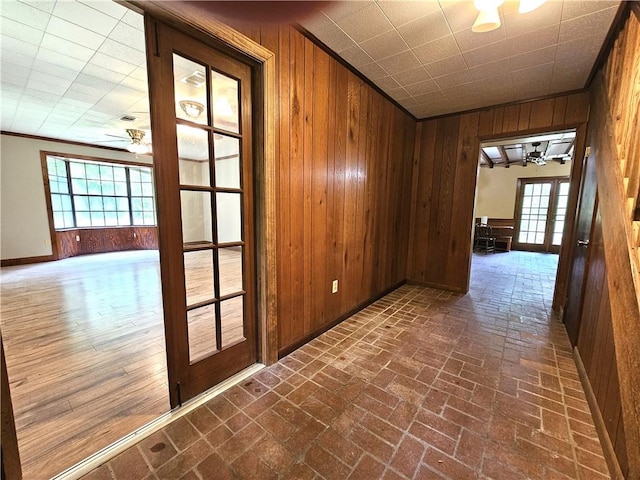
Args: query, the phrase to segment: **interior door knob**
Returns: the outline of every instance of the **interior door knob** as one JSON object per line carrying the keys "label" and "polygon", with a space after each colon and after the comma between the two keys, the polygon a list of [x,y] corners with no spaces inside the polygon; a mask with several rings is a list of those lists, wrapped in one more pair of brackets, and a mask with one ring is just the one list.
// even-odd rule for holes
{"label": "interior door knob", "polygon": [[587,247],[589,244],[590,243],[589,240],[578,240],[577,243],[580,246]]}

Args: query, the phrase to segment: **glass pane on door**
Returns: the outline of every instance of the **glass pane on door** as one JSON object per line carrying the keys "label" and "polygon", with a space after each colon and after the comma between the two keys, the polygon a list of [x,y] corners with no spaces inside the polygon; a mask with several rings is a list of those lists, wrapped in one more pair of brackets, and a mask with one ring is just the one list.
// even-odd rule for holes
{"label": "glass pane on door", "polygon": [[205,186],[210,186],[209,149],[208,133],[206,130],[183,125],[177,125],[177,140],[179,164],[180,185]]}
{"label": "glass pane on door", "polygon": [[211,301],[215,298],[214,283],[214,271],[213,250],[203,250],[199,251],[184,252],[184,264],[185,278],[186,298],[187,308],[200,302]]}
{"label": "glass pane on door", "polygon": [[211,193],[206,191],[199,191],[184,190],[180,191],[181,197],[182,224],[183,236],[183,242],[186,247],[201,244],[211,244],[213,240],[211,221],[212,216]]}
{"label": "glass pane on door", "polygon": [[531,244],[542,245],[544,241],[547,219],[549,202],[552,183],[537,183],[533,184],[529,183],[524,185],[521,212],[521,219],[518,242]]}
{"label": "glass pane on door", "polygon": [[226,300],[221,303],[221,309],[222,345],[223,349],[229,346],[244,340],[245,339],[244,334],[243,317],[244,317],[243,305],[244,295]]}
{"label": "glass pane on door", "polygon": [[215,71],[211,71],[212,82],[211,91],[213,107],[213,126],[230,132],[239,133],[240,130],[239,125],[239,105],[238,98],[239,94],[238,81],[223,74]]}
{"label": "glass pane on door", "polygon": [[216,320],[215,305],[212,304],[187,311],[187,323],[189,350],[189,362],[193,363],[203,358],[211,355],[217,352],[216,327]]}
{"label": "glass pane on door", "polygon": [[173,58],[174,80],[175,95],[176,97],[175,106],[176,118],[198,123],[203,124],[208,124],[207,106],[206,75],[206,70],[204,66],[194,62],[174,53]]}
{"label": "glass pane on door", "polygon": [[552,244],[558,246],[561,244],[563,233],[566,216],[567,205],[568,201],[570,182],[561,182],[559,185],[557,197],[557,205],[555,214],[555,218],[553,226],[553,231]]}
{"label": "glass pane on door", "polygon": [[220,248],[218,251],[219,256],[220,286],[220,296],[225,296],[243,291],[243,247],[231,247],[229,248]]}

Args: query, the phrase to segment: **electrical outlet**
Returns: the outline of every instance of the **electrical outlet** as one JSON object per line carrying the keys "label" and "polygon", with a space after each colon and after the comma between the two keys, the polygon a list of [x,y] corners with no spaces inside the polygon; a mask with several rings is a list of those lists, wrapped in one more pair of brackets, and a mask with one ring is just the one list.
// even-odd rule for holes
{"label": "electrical outlet", "polygon": [[51,243],[50,239],[45,239],[44,241],[44,245],[46,246],[50,246],[51,244]]}
{"label": "electrical outlet", "polygon": [[338,280],[336,279],[337,280],[333,280],[332,285],[332,293],[337,293],[338,289]]}
{"label": "electrical outlet", "polygon": [[79,242],[80,242],[80,236],[78,235],[76,235],[76,241]]}

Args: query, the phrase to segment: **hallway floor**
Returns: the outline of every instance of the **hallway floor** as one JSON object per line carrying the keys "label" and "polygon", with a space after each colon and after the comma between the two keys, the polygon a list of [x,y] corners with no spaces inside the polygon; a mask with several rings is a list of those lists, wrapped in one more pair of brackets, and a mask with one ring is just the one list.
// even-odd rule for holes
{"label": "hallway floor", "polygon": [[83,478],[87,479],[278,479],[512,479],[609,479],[602,452],[571,353],[568,337],[557,317],[549,314],[558,256],[517,252],[473,257],[471,290],[466,296],[411,285],[401,287],[293,353],[144,440]]}

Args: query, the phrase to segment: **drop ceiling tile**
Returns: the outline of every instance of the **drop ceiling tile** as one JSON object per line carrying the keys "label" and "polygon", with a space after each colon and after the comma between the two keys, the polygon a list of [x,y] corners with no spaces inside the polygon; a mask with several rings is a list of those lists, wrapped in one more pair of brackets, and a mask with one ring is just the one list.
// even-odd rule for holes
{"label": "drop ceiling tile", "polygon": [[128,10],[122,18],[121,21],[143,32],[144,32],[144,17],[137,13],[132,10]]}
{"label": "drop ceiling tile", "polygon": [[443,102],[447,100],[447,96],[443,92],[439,90],[434,90],[429,92],[428,92],[417,95],[413,97],[419,104],[424,105],[428,104],[432,105]]}
{"label": "drop ceiling tile", "polygon": [[137,65],[132,64],[127,62],[98,52],[94,56],[91,60],[90,63],[113,71],[121,74],[128,75],[136,69]]}
{"label": "drop ceiling tile", "polygon": [[129,75],[139,80],[147,81],[147,72],[145,66],[142,66],[137,68],[132,72]]}
{"label": "drop ceiling tile", "polygon": [[37,29],[43,31],[46,27],[49,17],[47,13],[24,3],[13,1],[3,1],[1,11],[2,16]]}
{"label": "drop ceiling tile", "polygon": [[106,37],[87,29],[57,17],[52,17],[47,27],[46,32],[50,34],[70,41],[88,48],[95,49],[99,48],[104,41]]}
{"label": "drop ceiling tile", "polygon": [[427,72],[423,67],[418,67],[411,70],[392,76],[401,86],[406,86],[432,79]]}
{"label": "drop ceiling tile", "polygon": [[419,61],[411,50],[408,50],[403,52],[383,59],[378,61],[378,64],[383,68],[391,75],[395,75],[421,66]]}
{"label": "drop ceiling tile", "polygon": [[397,101],[400,101],[408,98],[412,96],[407,92],[405,88],[401,87],[396,87],[398,88],[394,88],[387,90],[387,94],[388,94],[394,99]]}
{"label": "drop ceiling tile", "polygon": [[407,46],[402,39],[396,30],[391,30],[361,43],[360,45],[365,52],[373,58],[380,59],[395,55],[407,50]]}
{"label": "drop ceiling tile", "polygon": [[75,85],[72,85],[69,90],[65,94],[65,99],[74,100],[80,101],[88,103],[92,105],[103,96],[101,92],[93,92],[89,94],[85,92],[74,90]]}
{"label": "drop ceiling tile", "polygon": [[450,34],[415,48],[413,50],[419,61],[424,65],[438,61],[455,55],[460,53],[460,51],[453,35],[454,34]]}
{"label": "drop ceiling tile", "polygon": [[139,80],[133,77],[129,76],[123,80],[119,84],[125,87],[130,88],[148,95],[148,83],[145,81]]}
{"label": "drop ceiling tile", "polygon": [[470,68],[469,70],[474,80],[481,80],[502,75],[505,72],[509,72],[511,64],[509,58],[504,58],[497,61]]}
{"label": "drop ceiling tile", "polygon": [[0,30],[2,34],[20,41],[35,45],[39,45],[44,33],[40,30],[18,22],[6,17],[1,17]]}
{"label": "drop ceiling tile", "polygon": [[48,14],[52,12],[56,2],[55,0],[51,1],[43,0],[20,0],[20,2],[42,11]]}
{"label": "drop ceiling tile", "polygon": [[571,20],[561,22],[558,41],[561,43],[584,36],[597,36],[603,39],[606,35],[618,9],[613,7],[608,9],[602,10],[588,15],[584,15]]}
{"label": "drop ceiling tile", "polygon": [[52,51],[67,55],[70,57],[86,62],[94,55],[94,50],[90,49],[56,36],[46,33],[43,38],[41,46]]}
{"label": "drop ceiling tile", "polygon": [[496,61],[504,58],[508,56],[508,49],[506,39],[492,44],[484,45],[476,49],[461,53],[466,63],[470,67],[474,67]]}
{"label": "drop ceiling tile", "polygon": [[[109,82],[113,84],[117,84],[126,78],[126,75],[110,70],[106,69],[94,64],[90,63],[84,67],[81,73],[88,76],[92,77],[96,77],[102,80]],[[145,78],[146,81],[146,75]]]}
{"label": "drop ceiling tile", "polygon": [[598,54],[602,42],[593,37],[583,37],[581,38],[558,44],[556,54],[556,62],[562,62],[569,61],[578,57],[588,56],[591,57]]}
{"label": "drop ceiling tile", "polygon": [[389,19],[394,26],[398,27],[405,24],[439,10],[439,5],[437,1],[433,0],[431,1],[381,1],[377,2],[380,8]]}
{"label": "drop ceiling tile", "polygon": [[115,2],[107,0],[79,0],[79,2],[110,16],[119,20],[122,18],[129,9]]}
{"label": "drop ceiling tile", "polygon": [[36,59],[38,61],[50,62],[68,69],[78,71],[78,72],[82,70],[86,64],[86,62],[69,56],[64,54],[43,48],[39,48]]}
{"label": "drop ceiling tile", "polygon": [[325,8],[323,10],[331,19],[338,20],[344,18],[355,13],[360,10],[373,4],[373,1],[365,0],[367,1],[361,1],[355,0],[357,1],[332,2]]}
{"label": "drop ceiling tile", "polygon": [[424,66],[427,71],[432,77],[436,77],[464,70],[468,68],[462,55],[456,55],[428,64]]}
{"label": "drop ceiling tile", "polygon": [[[117,83],[112,82],[105,79],[106,78],[86,74],[84,71],[76,78],[75,85],[80,86],[88,87],[105,93],[111,90],[117,86]],[[79,91],[83,91],[80,88]]]}
{"label": "drop ceiling tile", "polygon": [[555,1],[548,1],[535,10],[525,14],[521,14],[516,11],[512,14],[505,15],[504,20],[504,24],[507,31],[507,38],[511,38],[515,36],[544,28],[561,22],[562,4],[564,3]]}
{"label": "drop ceiling tile", "polygon": [[432,79],[428,79],[421,82],[415,83],[410,85],[404,86],[405,90],[410,94],[415,97],[417,95],[438,91],[439,87],[437,83]]}
{"label": "drop ceiling tile", "polygon": [[7,52],[11,52],[19,54],[28,57],[33,58],[37,54],[38,50],[38,46],[24,42],[14,38],[2,34],[0,37],[0,44],[2,51],[3,55]]}
{"label": "drop ceiling tile", "polygon": [[546,64],[538,65],[528,68],[511,72],[511,77],[515,85],[520,85],[528,83],[541,83],[548,84],[554,69],[554,63],[548,63]]}
{"label": "drop ceiling tile", "polygon": [[97,10],[78,2],[62,1],[56,3],[53,13],[54,16],[65,19],[70,22],[88,29],[95,32],[106,36],[110,33],[118,22],[116,18],[105,14]]}
{"label": "drop ceiling tile", "polygon": [[592,0],[588,1],[570,1],[564,2],[562,14],[562,20],[570,20],[574,18],[589,14],[608,8],[613,7],[617,8],[621,2],[617,1],[601,1]]}
{"label": "drop ceiling tile", "polygon": [[139,65],[144,65],[146,61],[146,57],[144,52],[129,47],[110,38],[107,38],[99,49],[98,52],[111,57],[125,61],[130,64]]}
{"label": "drop ceiling tile", "polygon": [[33,56],[28,56],[18,53],[5,50],[1,50],[0,55],[2,62],[2,68],[12,68],[13,66],[17,66],[26,68],[30,68],[34,61]]}
{"label": "drop ceiling tile", "polygon": [[374,83],[380,88],[384,91],[387,91],[391,89],[395,89],[399,87],[399,85],[392,77],[388,76],[387,77],[383,77],[375,81]]}
{"label": "drop ceiling tile", "polygon": [[520,70],[538,64],[542,64],[552,62],[555,60],[557,48],[555,44],[551,46],[537,50],[531,51],[510,57],[510,70]]}
{"label": "drop ceiling tile", "polygon": [[471,31],[471,28],[460,30],[454,34],[455,40],[461,52],[463,52],[476,49],[482,46],[506,40],[506,30],[502,25],[500,28],[484,33],[476,33]]}
{"label": "drop ceiling tile", "polygon": [[460,85],[469,83],[473,81],[471,75],[468,70],[464,70],[452,73],[437,77],[433,77],[435,81],[441,89],[443,89]]}
{"label": "drop ceiling tile", "polygon": [[383,69],[376,63],[370,63],[372,64],[365,65],[359,68],[359,71],[369,79],[373,81],[388,76],[388,73]]}
{"label": "drop ceiling tile", "polygon": [[315,19],[311,22],[306,22],[304,25],[306,29],[319,39],[322,38],[326,40],[322,41],[333,51],[339,53],[349,48],[354,46],[355,43],[341,28],[325,15],[322,14],[315,17]]}
{"label": "drop ceiling tile", "polygon": [[560,24],[554,24],[539,30],[509,37],[508,41],[509,51],[509,55],[513,56],[521,53],[536,50],[557,44],[560,28]]}
{"label": "drop ceiling tile", "polygon": [[545,96],[550,94],[549,84],[538,83],[533,86],[527,86],[529,85],[523,87],[519,86],[514,86],[514,97],[518,100],[522,100]]}
{"label": "drop ceiling tile", "polygon": [[352,47],[342,51],[339,55],[346,61],[351,65],[356,68],[366,64],[373,63],[373,59],[358,45],[355,45]]}
{"label": "drop ceiling tile", "polygon": [[437,39],[451,34],[449,27],[441,11],[436,11],[416,20],[405,24],[397,28],[397,30],[408,46],[412,48],[420,46]]}
{"label": "drop ceiling tile", "polygon": [[393,27],[389,21],[375,3],[372,3],[367,6],[343,18],[338,19],[331,17],[352,39],[359,43],[379,35],[392,29]]}

